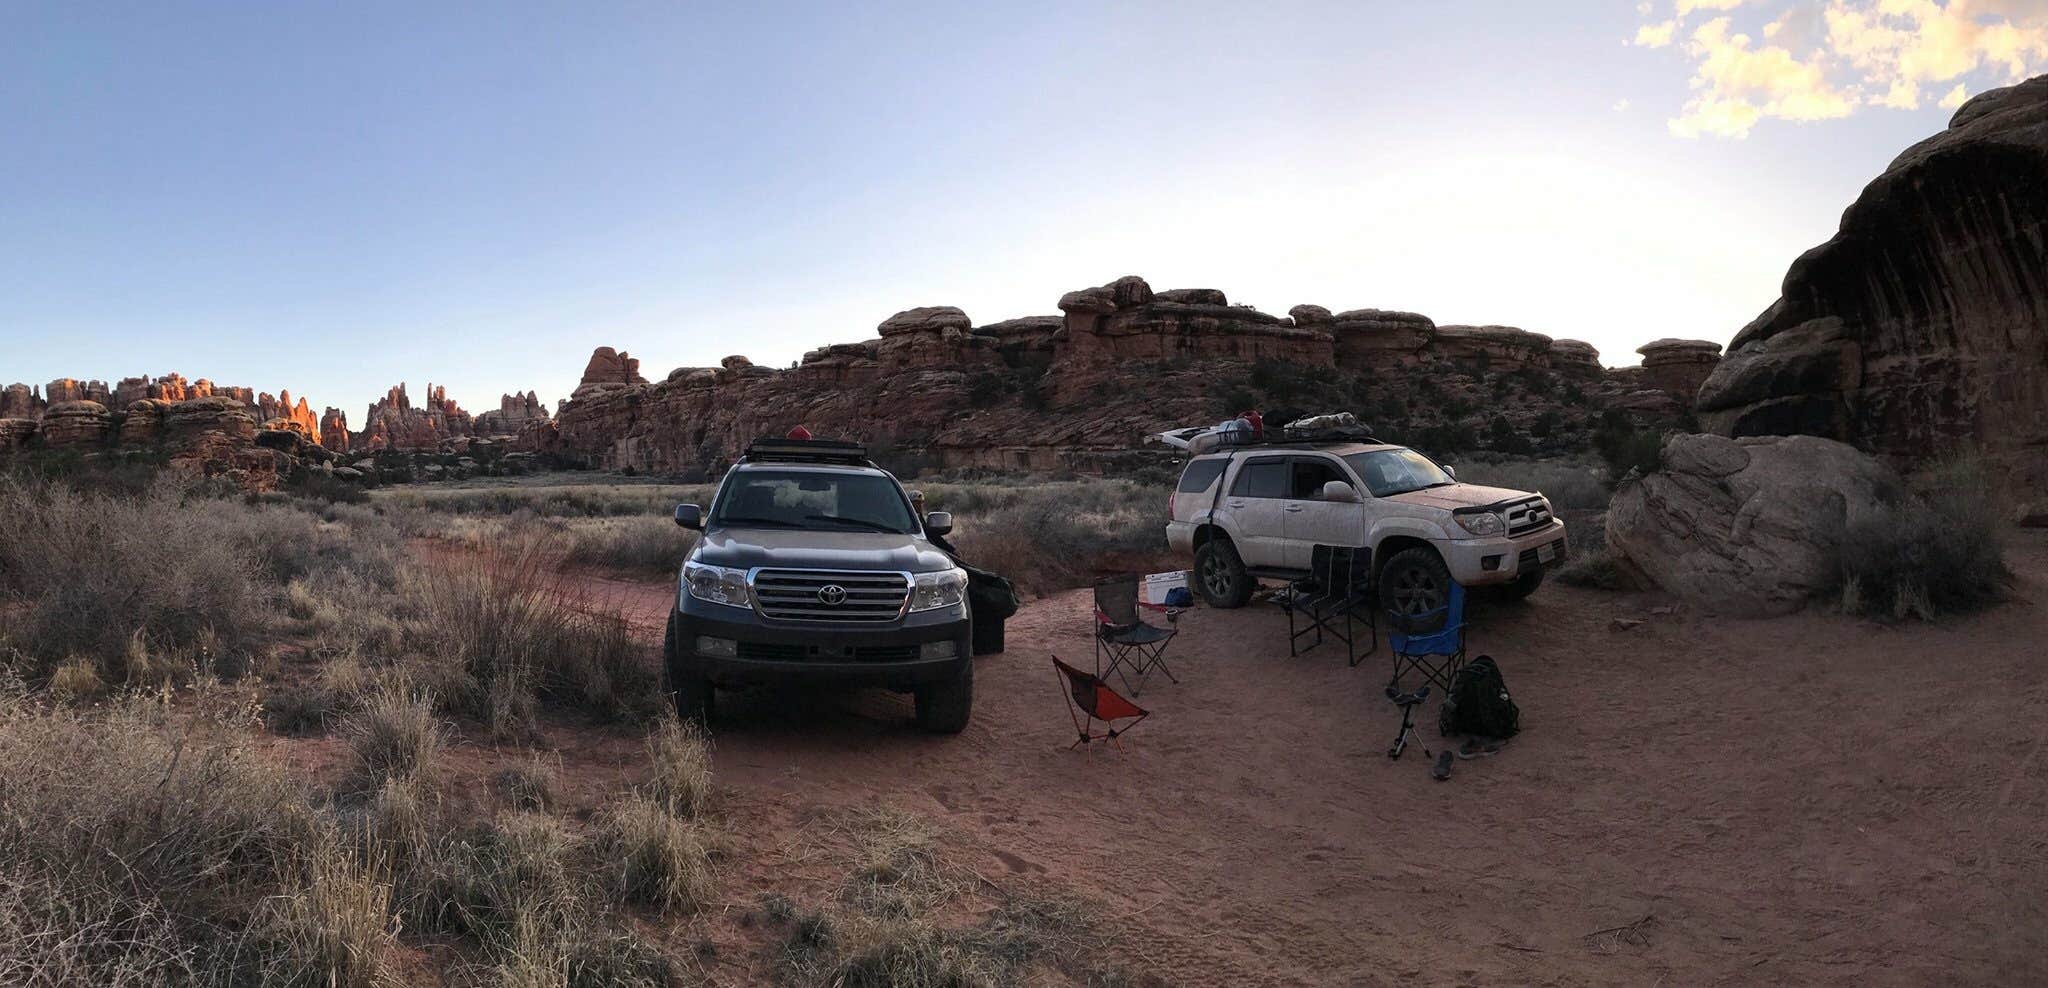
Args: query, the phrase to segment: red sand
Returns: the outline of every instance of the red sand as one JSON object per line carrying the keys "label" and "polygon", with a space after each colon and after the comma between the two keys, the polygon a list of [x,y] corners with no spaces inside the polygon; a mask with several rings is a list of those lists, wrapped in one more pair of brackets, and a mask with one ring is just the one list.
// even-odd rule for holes
{"label": "red sand", "polygon": [[[805,815],[821,807],[884,801],[929,816],[986,851],[982,874],[1049,878],[1097,901],[1128,933],[1135,967],[1185,985],[1436,983],[1504,984],[2039,983],[2047,979],[2048,695],[2040,674],[2048,625],[2048,538],[2030,532],[2014,550],[2019,600],[1964,622],[1889,627],[1821,613],[1757,622],[1660,613],[1662,598],[1547,587],[1524,606],[1496,605],[1476,615],[1471,648],[1499,659],[1524,715],[1525,733],[1497,756],[1458,763],[1451,782],[1433,782],[1422,747],[1439,743],[1432,726],[1399,762],[1385,758],[1399,714],[1384,698],[1386,649],[1352,670],[1331,647],[1289,658],[1282,615],[1272,607],[1189,613],[1169,653],[1181,684],[1154,677],[1139,700],[1155,712],[1117,751],[1067,752],[1071,728],[1047,655],[1091,662],[1085,592],[1033,602],[1008,625],[1008,653],[979,659],[975,723],[957,739],[922,736],[908,725],[909,699],[884,694],[723,693],[716,731],[716,774],[734,793],[743,872],[771,875]],[[616,733],[550,729],[577,786],[613,787],[639,774],[639,740]],[[599,581],[657,635],[669,587]],[[712,973],[744,984],[746,963],[731,956]],[[734,909],[750,905],[761,889],[729,882]],[[1645,620],[1635,631],[1609,631],[1617,614]]]}

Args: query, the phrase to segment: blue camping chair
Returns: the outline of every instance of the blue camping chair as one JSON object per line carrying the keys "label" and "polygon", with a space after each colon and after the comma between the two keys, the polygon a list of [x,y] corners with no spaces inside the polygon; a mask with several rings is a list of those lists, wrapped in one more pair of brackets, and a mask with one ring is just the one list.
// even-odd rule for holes
{"label": "blue camping chair", "polygon": [[1390,610],[1389,641],[1393,657],[1393,674],[1389,684],[1390,695],[1401,692],[1398,688],[1404,673],[1412,669],[1422,674],[1426,686],[1433,683],[1448,694],[1453,679],[1465,661],[1464,589],[1455,581],[1451,581],[1446,606],[1413,616]]}

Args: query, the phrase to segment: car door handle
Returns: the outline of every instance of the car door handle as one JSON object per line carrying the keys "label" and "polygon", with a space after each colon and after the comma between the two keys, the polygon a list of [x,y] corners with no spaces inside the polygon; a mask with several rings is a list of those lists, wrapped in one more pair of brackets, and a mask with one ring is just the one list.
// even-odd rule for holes
{"label": "car door handle", "polygon": [[1245,505],[1243,501],[1238,499],[1233,499],[1228,502],[1230,507],[1237,508],[1243,508]]}
{"label": "car door handle", "polygon": [[1283,509],[1288,512],[1299,512],[1303,510],[1302,506],[1298,505],[1288,505]]}

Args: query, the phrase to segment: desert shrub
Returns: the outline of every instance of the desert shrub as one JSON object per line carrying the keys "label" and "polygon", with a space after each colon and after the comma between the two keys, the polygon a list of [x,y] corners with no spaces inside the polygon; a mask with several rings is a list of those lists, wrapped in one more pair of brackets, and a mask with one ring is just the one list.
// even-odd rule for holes
{"label": "desert shrub", "polygon": [[663,718],[649,737],[647,745],[652,770],[645,788],[647,795],[665,807],[671,814],[681,818],[696,818],[709,810],[714,798],[709,741],[695,725],[672,718]]}
{"label": "desert shrub", "polygon": [[942,864],[939,833],[923,819],[892,808],[876,808],[854,812],[836,828],[853,846],[853,871],[839,892],[839,898],[860,912],[874,916],[904,918],[933,913],[962,892],[961,877]]}
{"label": "desert shrub", "polygon": [[1517,459],[1494,460],[1468,459],[1457,463],[1458,478],[1463,482],[1543,493],[1557,510],[1600,510],[1606,507],[1611,497],[1595,470],[1587,463],[1566,459]]}
{"label": "desert shrub", "polygon": [[106,692],[107,686],[99,675],[97,665],[90,660],[74,657],[59,665],[51,676],[48,688],[53,696],[62,702],[89,703],[97,699]]}
{"label": "desert shrub", "polygon": [[672,572],[679,569],[684,558],[696,543],[697,533],[678,527],[669,516],[638,515],[577,520],[565,523],[562,529],[567,540],[567,560],[571,563],[643,572]]}
{"label": "desert shrub", "polygon": [[12,984],[173,984],[209,981],[238,967],[236,944],[251,906],[278,890],[318,828],[302,793],[276,768],[251,751],[229,709],[208,703],[174,714],[157,703],[125,699],[91,715],[31,706],[11,690],[0,702],[0,761],[9,767],[0,788],[0,982]]}
{"label": "desert shrub", "polygon": [[1100,480],[1018,485],[926,486],[930,509],[955,511],[955,542],[966,560],[1001,573],[1028,590],[1044,592],[1087,584],[1099,571],[1170,565],[1164,535],[1164,512],[1171,486]]}
{"label": "desert shrub", "polygon": [[541,699],[581,707],[607,717],[635,717],[650,714],[656,706],[655,672],[644,648],[621,615],[571,595],[551,574],[558,563],[544,540],[527,537],[454,561],[432,573],[409,578],[405,593],[415,610],[406,623],[406,647],[437,667],[427,672],[441,688],[442,699],[452,710],[479,718],[503,735],[529,731]]}
{"label": "desert shrub", "polygon": [[607,807],[596,841],[597,855],[607,874],[609,891],[624,901],[648,906],[665,913],[694,911],[710,902],[714,888],[709,844],[696,825],[671,813],[670,804],[646,796],[630,794]]}
{"label": "desert shrub", "polygon": [[392,910],[392,885],[373,867],[366,866],[336,838],[317,840],[300,851],[295,867],[281,892],[263,899],[246,937],[260,961],[260,976],[263,984],[312,988],[368,988],[391,983],[394,972],[387,967],[386,948],[393,943],[396,930]]}
{"label": "desert shrub", "polygon": [[[301,736],[321,733],[339,718],[342,710],[333,693],[317,685],[291,684],[266,690],[260,702],[260,714],[266,726],[276,733]],[[52,689],[58,688],[53,678]]]}
{"label": "desert shrub", "polygon": [[1953,479],[1920,496],[1910,497],[1855,519],[1845,531],[1840,553],[1840,605],[1845,612],[1899,620],[1913,616],[1925,620],[1977,610],[2003,599],[2012,579],[2003,556],[2003,525],[1987,482],[1967,480],[1974,466],[1945,467]]}
{"label": "desert shrub", "polygon": [[1658,431],[1637,426],[1625,413],[1615,409],[1608,409],[1593,436],[1594,449],[1608,467],[1611,481],[1618,483],[1633,470],[1643,474],[1654,472],[1660,464],[1664,435]]}
{"label": "desert shrub", "polygon": [[431,771],[445,742],[445,730],[437,719],[431,698],[391,687],[373,694],[361,709],[344,720],[341,729],[353,761],[355,778],[367,789],[373,789],[389,779],[416,779]]}
{"label": "desert shrub", "polygon": [[559,761],[539,752],[533,752],[530,756],[499,771],[493,778],[494,787],[503,799],[518,810],[546,810],[556,802],[559,785]]}
{"label": "desert shrub", "polygon": [[1605,548],[1578,553],[1556,572],[1555,579],[1567,585],[1613,591],[1624,591],[1634,589],[1635,583]]}

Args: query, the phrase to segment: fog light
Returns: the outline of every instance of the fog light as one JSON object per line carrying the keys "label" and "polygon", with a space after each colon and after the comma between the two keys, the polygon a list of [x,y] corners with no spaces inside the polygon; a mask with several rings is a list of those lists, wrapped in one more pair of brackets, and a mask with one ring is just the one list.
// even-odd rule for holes
{"label": "fog light", "polygon": [[920,658],[929,660],[951,658],[958,655],[957,642],[950,640],[928,642],[921,644],[919,653]]}
{"label": "fog light", "polygon": [[1485,571],[1495,571],[1499,569],[1501,562],[1504,557],[1503,555],[1490,555],[1482,558],[1482,569]]}
{"label": "fog light", "polygon": [[711,657],[726,658],[732,658],[736,656],[736,640],[707,636],[698,636],[696,640],[696,650],[698,654]]}

